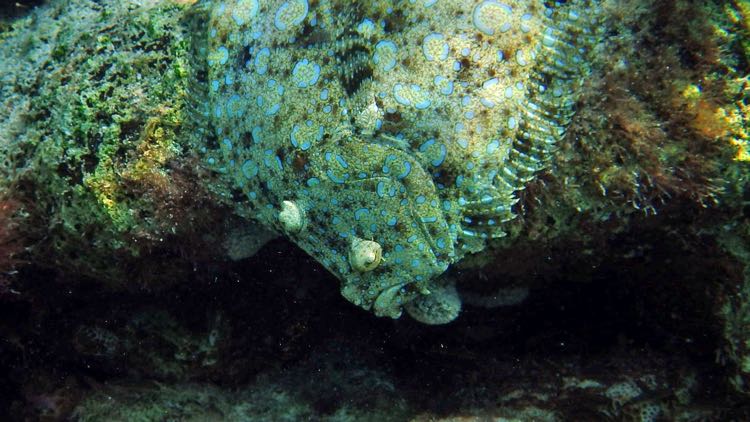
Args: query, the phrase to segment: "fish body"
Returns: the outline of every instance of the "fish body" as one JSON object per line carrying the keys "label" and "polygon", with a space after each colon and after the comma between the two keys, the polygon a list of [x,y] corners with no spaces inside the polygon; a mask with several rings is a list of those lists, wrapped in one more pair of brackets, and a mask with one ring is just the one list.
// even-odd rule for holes
{"label": "fish body", "polygon": [[513,218],[517,193],[545,163],[570,118],[577,89],[585,72],[585,51],[592,43],[591,19],[585,17],[581,2],[549,9],[542,1],[478,0],[428,0],[351,2],[332,0],[231,0],[200,3],[206,14],[205,25],[206,117],[211,124],[205,147],[208,163],[227,174],[255,219],[288,237],[342,280],[342,294],[352,302],[381,316],[399,317],[403,305],[430,292],[437,278],[466,254],[481,251],[488,239],[504,236],[502,224]]}

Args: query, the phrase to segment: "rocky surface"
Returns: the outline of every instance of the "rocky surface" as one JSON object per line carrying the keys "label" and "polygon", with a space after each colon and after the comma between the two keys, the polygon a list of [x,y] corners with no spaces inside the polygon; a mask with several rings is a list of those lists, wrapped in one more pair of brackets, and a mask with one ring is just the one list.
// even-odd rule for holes
{"label": "rocky surface", "polygon": [[[315,220],[302,200],[279,194],[273,208],[259,213],[248,203],[250,190],[235,185],[239,173],[215,171],[234,154],[220,149],[212,166],[205,130],[221,126],[237,135],[242,127],[216,121],[205,104],[219,104],[206,58],[221,50],[206,21],[231,38],[237,18],[250,19],[252,1],[211,14],[213,3],[165,1],[96,2],[77,0],[12,11],[0,24],[0,224],[0,378],[0,411],[20,420],[165,418],[190,419],[308,418],[322,420],[482,420],[486,418],[532,420],[748,420],[747,393],[750,380],[750,307],[748,195],[748,2],[597,1],[606,33],[593,49],[568,128],[522,190],[514,190],[513,219],[502,224],[503,238],[481,240],[484,250],[452,263],[433,290],[437,300],[410,304],[417,320],[448,323],[429,327],[408,319],[378,319],[340,298],[340,287],[347,297],[347,278],[325,262],[326,241],[303,249],[282,238],[259,247],[279,232],[293,239]],[[305,58],[280,39],[277,58],[290,56],[284,95],[322,89],[328,78],[342,96],[348,85],[324,69],[313,84],[321,37]],[[391,124],[420,121],[416,97],[399,104],[392,72],[363,83],[357,92],[385,92],[404,118]],[[367,248],[344,264],[367,270],[382,257],[390,266],[389,241],[355,233]],[[374,68],[378,29],[365,26],[348,35],[364,63],[340,71]],[[268,27],[295,27],[294,14],[270,12],[302,3],[261,2],[256,16],[269,17]],[[442,48],[424,50],[424,36],[412,52],[414,61],[442,56]],[[432,145],[400,161],[426,166]],[[290,116],[288,132],[278,135],[292,152],[294,123]],[[410,12],[428,4],[419,0],[403,7]],[[309,158],[328,170],[325,154]],[[305,19],[326,3],[314,1]],[[340,18],[359,22],[360,11]],[[339,153],[362,154],[353,147]]]}

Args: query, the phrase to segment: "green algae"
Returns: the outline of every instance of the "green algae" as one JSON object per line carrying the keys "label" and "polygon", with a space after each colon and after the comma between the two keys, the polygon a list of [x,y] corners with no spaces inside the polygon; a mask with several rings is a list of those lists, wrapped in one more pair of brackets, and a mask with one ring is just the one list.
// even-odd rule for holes
{"label": "green algae", "polygon": [[111,265],[113,255],[126,260],[138,257],[146,247],[151,249],[181,229],[182,225],[173,211],[188,183],[179,184],[181,162],[189,159],[185,147],[190,136],[186,128],[188,109],[189,37],[181,24],[186,6],[170,2],[150,2],[145,5],[115,2],[102,4],[81,1],[56,3],[15,22],[12,30],[2,34],[3,76],[2,90],[4,95],[2,130],[7,135],[0,144],[4,155],[3,176],[34,218],[29,223],[30,237],[41,237],[32,247],[37,255],[51,257],[57,265],[117,283],[123,278],[122,268]]}
{"label": "green algae", "polygon": [[[168,239],[185,235],[186,227],[201,216],[195,197],[185,198],[185,192],[209,192],[208,203],[227,205],[220,218],[233,213],[260,219],[282,232],[276,208],[262,209],[258,215],[231,191],[245,175],[201,173],[195,156],[208,133],[195,128],[193,102],[196,48],[190,24],[183,23],[188,6],[166,2],[149,2],[144,5],[77,1],[64,5],[57,3],[0,28],[1,56],[16,59],[3,61],[0,120],[3,190],[13,193],[29,214],[25,225],[33,256],[51,266],[117,284],[135,283],[128,275],[132,264],[152,273],[158,262],[160,274],[138,274],[137,281],[157,277],[179,281],[166,267],[185,264],[151,253]],[[660,230],[710,233],[722,240],[729,254],[746,266],[746,223],[737,216],[746,205],[748,122],[748,2],[695,5],[691,2],[643,2],[602,2],[617,35],[598,48],[619,53],[617,62],[604,53],[592,59],[592,78],[584,86],[576,116],[546,169],[526,186],[512,212],[521,216],[502,227],[508,236],[490,242],[491,248],[462,262],[463,268],[481,268],[494,275],[483,283],[503,285],[503,265],[516,275],[511,283],[533,274],[542,278],[560,269],[518,261],[524,252],[538,261],[549,249],[574,250],[591,268],[607,257],[606,238],[630,232],[642,222],[665,223]],[[725,329],[726,354],[739,375],[732,382],[745,392],[749,370],[747,276],[717,302]],[[721,234],[715,223],[655,220],[655,215],[694,216],[703,211],[731,214],[718,223],[731,233]],[[419,282],[407,295],[390,291],[382,313],[395,316],[401,308],[392,304],[433,287]],[[351,301],[370,307],[380,287],[366,294],[359,284],[343,291]],[[449,317],[431,318],[445,323],[457,314],[459,305],[450,299]],[[663,20],[670,15],[688,17],[682,22]],[[360,156],[358,151],[343,149],[345,158]],[[327,159],[320,155],[308,157],[322,163]],[[113,258],[128,262],[112,266]],[[280,190],[291,197],[295,189]],[[290,165],[304,168],[304,160]],[[430,310],[429,303],[414,307]],[[339,258],[341,268],[351,264]],[[359,123],[372,123],[365,115]]]}

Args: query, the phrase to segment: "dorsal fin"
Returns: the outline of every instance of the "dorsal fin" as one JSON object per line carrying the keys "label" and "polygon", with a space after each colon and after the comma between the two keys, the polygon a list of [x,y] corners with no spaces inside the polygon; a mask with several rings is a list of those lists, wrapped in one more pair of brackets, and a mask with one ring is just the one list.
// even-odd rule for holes
{"label": "dorsal fin", "polygon": [[514,134],[507,158],[500,168],[490,170],[491,185],[482,187],[481,178],[478,170],[473,184],[464,182],[463,195],[459,203],[462,207],[461,234],[466,237],[495,238],[505,236],[501,223],[514,219],[515,215],[511,208],[518,201],[517,192],[522,190],[535,173],[544,167],[571,118],[580,84],[588,71],[584,57],[587,53],[586,48],[594,45],[596,37],[593,31],[594,23],[591,17],[584,19],[575,11],[583,2],[574,2],[548,12],[542,39],[536,52],[537,62],[527,85],[528,93],[521,104],[517,130]]}

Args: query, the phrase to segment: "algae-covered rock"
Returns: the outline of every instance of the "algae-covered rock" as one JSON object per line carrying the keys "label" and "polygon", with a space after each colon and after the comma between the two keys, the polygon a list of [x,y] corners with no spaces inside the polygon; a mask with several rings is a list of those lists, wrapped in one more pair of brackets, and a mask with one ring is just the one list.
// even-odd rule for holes
{"label": "algae-covered rock", "polygon": [[[512,315],[561,284],[578,293],[615,278],[641,308],[631,316],[636,325],[664,333],[665,342],[693,343],[696,330],[717,338],[702,342],[725,363],[730,385],[746,394],[750,369],[747,229],[749,8],[747,2],[623,1],[414,1],[103,1],[53,1],[0,23],[0,210],[13,203],[13,250],[35,268],[50,268],[61,281],[86,278],[111,286],[165,289],[182,281],[214,283],[217,274],[238,283],[257,274],[221,273],[224,257],[243,262],[278,232],[293,242],[339,279],[344,298],[379,315],[397,317],[405,307],[416,320],[433,324],[452,322],[462,310],[477,329],[447,334],[493,338],[505,335],[493,314],[512,321]],[[100,321],[71,324],[79,329],[68,339],[77,353],[112,369],[124,350],[132,357],[127,363],[145,377],[187,380],[223,372],[202,369],[217,353],[205,344],[209,329],[194,330],[155,309],[113,327]],[[322,268],[307,262],[296,279],[267,301],[324,301],[321,288],[306,285]],[[641,403],[644,418],[676,414],[659,403],[659,389]],[[36,275],[19,279],[20,295],[40,309]],[[610,392],[622,407],[631,381],[623,377]],[[286,243],[266,264],[285,264],[293,249]],[[419,335],[407,330],[402,342],[418,348]],[[285,330],[306,332],[305,324],[296,319]],[[279,280],[270,270],[262,275],[271,283]],[[154,343],[137,344],[139,337],[158,338]],[[257,319],[276,322],[276,315]]]}
{"label": "algae-covered rock", "polygon": [[750,394],[750,250],[748,246],[750,242],[750,224],[746,219],[737,224],[723,228],[719,234],[722,246],[740,262],[735,269],[736,283],[727,285],[721,295],[721,307],[718,312],[723,324],[724,345],[717,353],[723,363],[731,366],[732,373],[729,381],[737,390],[746,394]]}
{"label": "algae-covered rock", "polygon": [[[220,313],[215,313],[208,318],[207,327],[197,332],[184,326],[165,310],[137,309],[123,326],[109,327],[93,324],[82,324],[77,327],[72,341],[77,353],[91,365],[97,365],[104,369],[118,368],[131,374],[140,373],[153,379],[184,380],[201,376],[216,370],[221,364],[221,357],[229,343],[230,331],[225,317]],[[115,314],[109,318],[124,316]]]}
{"label": "algae-covered rock", "polygon": [[[440,386],[400,381],[393,366],[360,358],[362,344],[347,345],[335,344],[314,352],[310,358],[282,371],[271,370],[263,374],[253,383],[240,389],[229,389],[207,384],[170,384],[138,385],[124,383],[108,386],[87,396],[74,411],[81,421],[112,420],[154,420],[158,419],[247,421],[254,420],[385,421],[477,421],[488,420],[513,421],[617,420],[647,422],[662,421],[717,420],[732,413],[704,405],[700,374],[671,370],[662,357],[641,352],[637,364],[629,363],[622,354],[578,365],[549,358],[544,364],[548,372],[542,375],[533,372],[528,365],[503,377],[493,377],[501,368],[490,363],[480,370],[464,368],[466,372],[445,374],[452,382],[452,391],[441,390]],[[434,411],[427,410],[438,401],[443,404]],[[425,398],[426,392],[434,396]]]}
{"label": "algae-covered rock", "polygon": [[[25,226],[32,258],[75,274],[90,276],[118,285],[130,281],[153,285],[180,277],[174,238],[189,238],[193,246],[220,241],[206,238],[201,228],[209,220],[218,200],[198,183],[198,167],[191,161],[189,119],[190,35],[182,22],[188,2],[171,1],[121,2],[65,1],[35,9],[0,33],[0,99],[0,135],[2,190],[11,190],[28,214]],[[161,269],[157,274],[148,267],[159,262]]]}
{"label": "algae-covered rock", "polygon": [[[75,415],[79,421],[190,420],[252,421],[257,420],[289,421],[306,420],[337,421],[406,421],[414,412],[393,384],[391,377],[382,369],[371,366],[371,362],[350,355],[351,351],[346,348],[335,349],[329,346],[325,351],[317,351],[307,360],[285,370],[270,370],[258,377],[252,384],[239,389],[224,388],[214,385],[197,383],[123,384],[108,386],[101,391],[89,395],[75,410]],[[319,376],[309,377],[312,371],[318,372]],[[343,360],[347,365],[338,365]]]}

